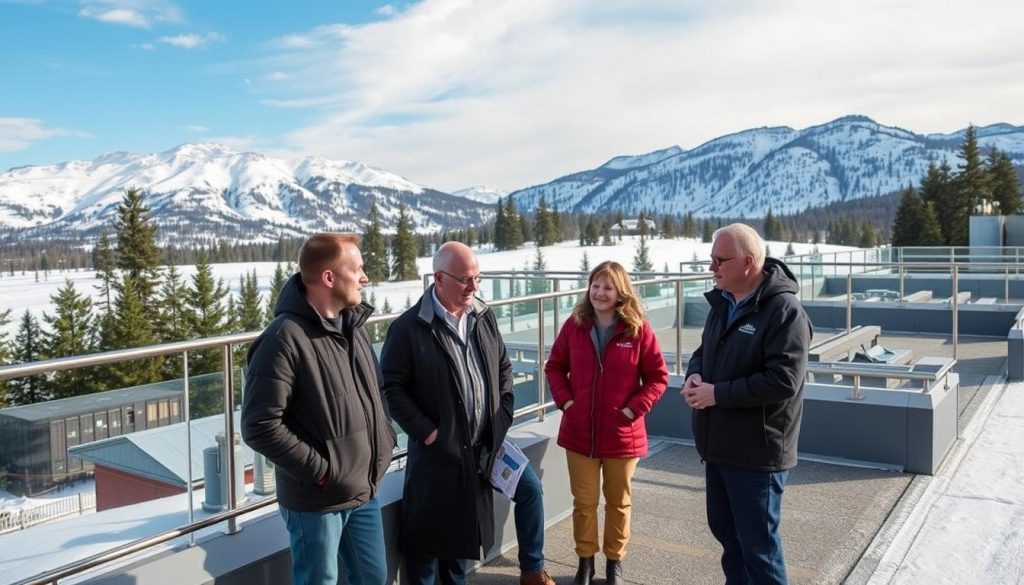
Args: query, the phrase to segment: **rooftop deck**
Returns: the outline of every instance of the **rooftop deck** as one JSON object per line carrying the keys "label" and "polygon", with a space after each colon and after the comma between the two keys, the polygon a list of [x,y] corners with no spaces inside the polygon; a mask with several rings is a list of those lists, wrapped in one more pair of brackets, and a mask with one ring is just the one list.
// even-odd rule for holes
{"label": "rooftop deck", "polygon": [[[790,579],[793,584],[872,583],[1019,583],[1024,576],[1024,536],[1014,526],[1024,522],[1024,499],[1017,484],[1007,479],[978,492],[978,477],[1004,477],[1006,465],[1024,471],[1024,384],[1004,385],[1006,341],[989,338],[961,337],[956,371],[960,374],[959,419],[962,436],[937,476],[928,476],[805,458],[791,472],[784,497],[782,534]],[[655,585],[721,583],[720,548],[708,529],[705,518],[703,466],[691,444],[655,439],[648,457],[641,461],[634,482],[632,536],[624,567],[627,582]],[[571,517],[549,527],[545,544],[549,571],[559,584],[571,583],[576,567]],[[913,350],[916,355],[952,355],[948,336],[882,335],[881,345]],[[518,572],[514,547],[478,570],[470,582],[480,584],[509,583]],[[936,550],[972,551],[956,554],[957,562],[937,558]],[[987,525],[998,533],[977,541]],[[963,530],[949,528],[950,522],[967,524]],[[962,503],[964,519],[953,510]],[[670,389],[664,400],[678,399]],[[545,484],[545,489],[569,489]],[[603,563],[599,562],[598,577],[602,577]]]}

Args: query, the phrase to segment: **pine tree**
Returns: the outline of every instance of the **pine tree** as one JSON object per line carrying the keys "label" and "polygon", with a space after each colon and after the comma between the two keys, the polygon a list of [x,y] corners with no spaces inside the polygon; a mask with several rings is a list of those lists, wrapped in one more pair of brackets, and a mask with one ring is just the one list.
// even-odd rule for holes
{"label": "pine tree", "polygon": [[858,247],[863,248],[873,248],[876,244],[876,239],[874,231],[869,222],[865,221],[862,223],[860,235],[858,242]]}
{"label": "pine tree", "polygon": [[510,195],[506,201],[504,212],[507,229],[507,234],[506,249],[519,249],[523,244],[525,240],[524,234],[525,228],[525,222],[518,212],[514,201]]}
{"label": "pine tree", "polygon": [[114,281],[116,277],[116,267],[117,261],[115,252],[112,248],[106,232],[100,234],[93,252],[92,262],[97,272],[96,277],[102,280],[97,287],[103,298],[102,312],[108,314],[112,311],[112,290]]}
{"label": "pine tree", "polygon": [[923,203],[922,224],[921,232],[918,241],[918,245],[923,246],[938,246],[942,245],[943,239],[940,227],[939,226],[937,213],[935,211],[934,206],[931,202]]}
{"label": "pine tree", "polygon": [[262,309],[262,300],[259,292],[258,281],[255,270],[250,273],[242,275],[238,301],[235,310],[237,329],[242,332],[256,331],[262,329],[265,324],[264,320],[265,314]]}
{"label": "pine tree", "polygon": [[1022,208],[1021,189],[1016,170],[1011,159],[1007,153],[992,149],[986,162],[986,166],[991,182],[991,194],[994,201],[998,203],[998,209],[1001,215],[1014,215]]}
{"label": "pine tree", "polygon": [[943,238],[943,244],[949,245],[952,241],[951,234],[955,231],[954,226],[958,221],[965,221],[965,215],[959,211],[950,167],[944,162],[939,166],[930,163],[926,173],[921,183],[921,199],[927,203],[931,203],[936,214]]}
{"label": "pine tree", "polygon": [[703,243],[708,243],[712,242],[713,236],[713,232],[712,225],[710,220],[705,220],[703,223],[703,227],[702,234],[701,238]]}
{"label": "pine tree", "polygon": [[406,205],[401,205],[396,234],[392,241],[392,253],[393,257],[392,274],[395,280],[400,281],[417,280],[419,276],[416,260],[418,253],[418,245],[413,231],[414,226]]}
{"label": "pine tree", "polygon": [[280,262],[277,262],[271,281],[268,292],[267,307],[265,317],[267,324],[275,318],[275,309],[281,290],[288,280],[287,274]]}
{"label": "pine tree", "polygon": [[912,188],[908,187],[903,193],[892,227],[892,233],[891,242],[894,247],[920,246],[920,238],[924,220],[924,204]]}
{"label": "pine tree", "polygon": [[361,251],[364,263],[364,270],[371,283],[376,284],[387,280],[389,274],[387,262],[387,246],[381,231],[379,212],[375,201],[371,201],[368,224],[362,239]]}
{"label": "pine tree", "polygon": [[778,239],[778,235],[776,232],[775,216],[769,206],[763,221],[764,226],[763,229],[763,238],[767,241],[774,241]]}
{"label": "pine tree", "polygon": [[505,250],[509,249],[509,228],[507,219],[505,215],[503,199],[499,197],[496,203],[496,213],[494,229],[495,230],[494,241],[495,249],[500,250]]}
{"label": "pine tree", "polygon": [[[26,363],[40,360],[42,356],[42,332],[37,320],[27,308],[24,313],[14,341],[12,352],[12,362],[17,363]],[[50,399],[46,394],[45,376],[28,376],[10,380],[8,386],[7,401],[12,405],[24,405],[37,403]]]}
{"label": "pine tree", "polygon": [[142,200],[139,190],[133,187],[127,189],[117,209],[117,216],[115,220],[115,229],[117,236],[117,267],[122,270],[125,276],[136,280],[138,293],[146,308],[148,314],[155,316],[156,308],[152,301],[159,278],[159,267],[161,263],[161,252],[156,242],[156,225]]}
{"label": "pine tree", "polygon": [[186,316],[187,311],[186,300],[186,287],[174,262],[168,264],[163,274],[162,285],[157,295],[158,317],[156,324],[156,331],[158,338],[161,342],[169,342],[185,340],[192,338]]}
{"label": "pine tree", "polygon": [[[192,283],[186,294],[186,317],[191,333],[197,338],[214,337],[228,332],[227,321],[228,313],[222,301],[229,295],[222,281],[215,281],[205,252],[200,252],[196,266],[196,272],[192,278]],[[197,373],[215,372],[221,368],[221,350],[208,350],[197,353],[194,362],[190,360],[190,371]]]}
{"label": "pine tree", "polygon": [[597,223],[591,217],[585,226],[583,238],[583,245],[588,246],[597,246],[600,240],[600,232]]}
{"label": "pine tree", "polygon": [[785,256],[790,257],[795,256],[796,254],[792,242],[791,242],[787,244],[787,247],[785,251]]}
{"label": "pine tree", "polygon": [[[92,302],[89,297],[78,293],[69,278],[64,285],[50,298],[55,310],[53,315],[44,312],[43,319],[49,326],[48,330],[42,332],[41,353],[44,359],[85,355],[93,352],[96,346],[95,327],[96,319],[92,311]],[[91,393],[98,389],[92,368],[78,368],[54,372],[47,381],[48,394],[55,398],[60,398]]]}
{"label": "pine tree", "polygon": [[[158,341],[153,320],[149,317],[136,279],[126,277],[115,285],[116,294],[113,311],[113,317],[109,322],[109,328],[101,330],[101,349],[123,349],[140,347],[154,344]],[[103,367],[98,379],[105,381],[105,389],[122,388],[159,381],[164,359],[158,358],[144,358]]]}
{"label": "pine tree", "polygon": [[650,257],[647,242],[647,238],[641,235],[633,261],[633,271],[638,273],[651,272],[653,271],[653,264]]}
{"label": "pine tree", "polygon": [[964,141],[958,156],[962,161],[958,166],[958,172],[954,181],[954,190],[956,194],[956,222],[951,225],[952,231],[946,235],[952,245],[960,246],[969,244],[969,216],[975,212],[975,207],[984,200],[992,200],[992,191],[989,174],[984,167],[977,141],[975,127],[972,125],[967,128]]}
{"label": "pine tree", "polygon": [[[528,286],[528,294],[540,294],[548,291],[548,280],[543,277],[534,277],[530,279]],[[537,247],[535,251],[535,257],[531,269],[536,272],[543,272],[548,268],[541,248]]]}
{"label": "pine tree", "polygon": [[537,246],[546,246],[554,244],[558,241],[558,234],[554,219],[548,208],[545,198],[542,196],[539,201],[537,211],[535,212],[534,227],[535,240]]}
{"label": "pine tree", "polygon": [[692,212],[687,212],[683,220],[682,235],[685,238],[696,238],[698,235],[697,225]]}
{"label": "pine tree", "polygon": [[665,239],[673,239],[676,237],[675,226],[675,219],[669,214],[665,214],[662,223],[661,236]]}

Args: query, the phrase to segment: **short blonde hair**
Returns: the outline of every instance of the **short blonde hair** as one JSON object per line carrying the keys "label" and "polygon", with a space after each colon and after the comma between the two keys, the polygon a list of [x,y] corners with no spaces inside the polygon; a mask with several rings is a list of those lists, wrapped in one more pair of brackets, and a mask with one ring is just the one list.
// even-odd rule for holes
{"label": "short blonde hair", "polygon": [[298,265],[302,280],[307,287],[317,283],[321,274],[324,270],[332,267],[343,256],[343,245],[348,244],[358,246],[360,240],[358,235],[351,233],[342,233],[322,232],[313,235],[305,241],[299,251],[298,260]]}

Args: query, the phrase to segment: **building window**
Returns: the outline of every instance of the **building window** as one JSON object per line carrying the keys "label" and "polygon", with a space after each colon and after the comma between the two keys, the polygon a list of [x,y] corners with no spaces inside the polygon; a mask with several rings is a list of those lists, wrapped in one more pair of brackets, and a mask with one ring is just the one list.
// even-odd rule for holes
{"label": "building window", "polygon": [[147,425],[156,423],[158,419],[158,408],[156,403],[148,403],[146,406],[146,419]]}
{"label": "building window", "polygon": [[133,407],[127,407],[126,412],[126,425],[135,425],[135,413]]}
{"label": "building window", "polygon": [[77,437],[77,430],[69,430],[67,434],[67,438],[70,439]]}
{"label": "building window", "polygon": [[159,419],[162,421],[166,421],[169,416],[169,407],[167,401],[161,401],[158,405]]}
{"label": "building window", "polygon": [[175,400],[170,402],[170,409],[172,418],[180,418],[180,406],[179,402]]}

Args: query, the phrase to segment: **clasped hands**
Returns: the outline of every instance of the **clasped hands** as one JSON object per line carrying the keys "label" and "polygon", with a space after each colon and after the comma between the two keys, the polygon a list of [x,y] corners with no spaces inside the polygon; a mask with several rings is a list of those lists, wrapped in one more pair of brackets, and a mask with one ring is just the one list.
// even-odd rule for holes
{"label": "clasped hands", "polygon": [[689,406],[694,409],[702,409],[710,407],[716,404],[713,384],[703,382],[701,374],[696,373],[689,376],[686,380],[680,392],[680,394]]}

